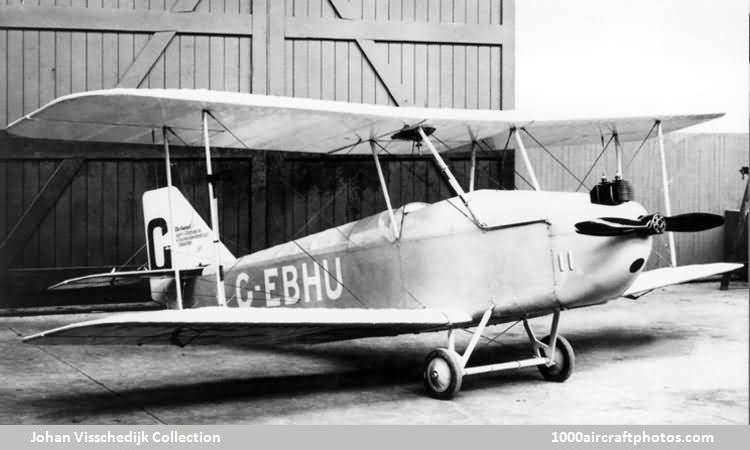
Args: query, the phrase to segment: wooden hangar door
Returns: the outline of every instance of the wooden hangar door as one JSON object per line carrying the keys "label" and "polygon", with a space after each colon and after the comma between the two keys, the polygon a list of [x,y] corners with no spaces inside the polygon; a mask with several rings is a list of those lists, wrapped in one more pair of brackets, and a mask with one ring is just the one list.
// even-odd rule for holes
{"label": "wooden hangar door", "polygon": [[[142,191],[164,185],[160,148],[97,144],[38,142],[11,138],[2,129],[6,124],[60,96],[76,92],[118,87],[209,89],[368,103],[456,108],[511,109],[514,101],[514,2],[510,0],[393,0],[386,2],[363,0],[220,0],[136,1],[29,0],[0,5],[0,58],[6,70],[0,71],[0,201],[0,269],[0,307],[131,301],[142,297],[142,292],[116,298],[106,293],[63,297],[45,295],[41,288],[64,278],[141,264],[142,253],[130,259],[143,244],[140,198]],[[221,190],[222,232],[232,250],[242,254],[327,225],[325,217],[338,221],[352,220],[382,207],[370,161],[344,158],[339,168],[326,160],[304,160],[281,154],[241,153],[216,149],[217,163],[228,178]],[[426,160],[408,159],[387,162],[387,170],[398,175],[399,201],[436,200],[447,191]],[[184,150],[175,141],[176,180],[199,212],[206,215],[205,189],[190,184],[201,176],[200,153]],[[291,196],[280,182],[288,175],[305,202]],[[501,163],[499,155],[484,155],[487,167]],[[325,204],[328,193],[336,191],[336,201]],[[317,205],[328,207],[313,217]],[[354,177],[362,166],[364,178]],[[327,176],[316,179],[318,169]]]}

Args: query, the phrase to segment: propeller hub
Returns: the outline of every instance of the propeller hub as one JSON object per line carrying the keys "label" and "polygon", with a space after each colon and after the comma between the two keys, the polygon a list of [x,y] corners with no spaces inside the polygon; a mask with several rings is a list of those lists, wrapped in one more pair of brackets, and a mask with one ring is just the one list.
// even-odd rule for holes
{"label": "propeller hub", "polygon": [[662,215],[657,213],[653,215],[649,221],[648,220],[647,226],[651,232],[651,233],[656,234],[662,234],[666,231],[667,225],[666,219]]}

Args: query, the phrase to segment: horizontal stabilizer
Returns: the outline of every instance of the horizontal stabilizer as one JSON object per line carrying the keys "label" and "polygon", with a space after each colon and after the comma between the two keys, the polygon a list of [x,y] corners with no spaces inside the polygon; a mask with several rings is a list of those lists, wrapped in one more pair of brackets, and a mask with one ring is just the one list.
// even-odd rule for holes
{"label": "horizontal stabilizer", "polygon": [[743,267],[743,264],[729,263],[712,263],[710,264],[686,265],[686,266],[662,268],[644,272],[636,279],[634,283],[623,295],[625,297],[636,298],[657,288],[681,283],[723,273],[732,271]]}
{"label": "horizontal stabilizer", "polygon": [[[49,287],[48,290],[67,290],[93,288],[130,286],[145,280],[156,278],[165,278],[174,276],[174,269],[159,269],[155,270],[146,270],[102,273],[89,275],[81,277],[66,280]],[[197,268],[184,269],[180,270],[180,274],[183,279],[190,278],[200,275],[204,269],[203,267],[195,267]]]}
{"label": "horizontal stabilizer", "polygon": [[446,329],[458,325],[465,326],[471,323],[471,316],[463,312],[451,310],[415,309],[312,308],[243,308],[205,307],[192,309],[152,311],[122,314],[70,325],[29,336],[23,341],[38,344],[171,344],[182,346],[190,344],[229,344],[266,345],[291,342],[300,343],[316,343],[367,337],[384,336]]}

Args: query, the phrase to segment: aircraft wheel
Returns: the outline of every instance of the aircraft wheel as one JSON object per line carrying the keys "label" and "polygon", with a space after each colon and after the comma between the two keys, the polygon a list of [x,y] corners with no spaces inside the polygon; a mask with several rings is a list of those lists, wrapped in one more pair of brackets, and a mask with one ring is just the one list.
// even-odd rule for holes
{"label": "aircraft wheel", "polygon": [[439,348],[429,353],[425,360],[423,374],[424,385],[429,395],[437,399],[446,400],[453,398],[459,392],[462,382],[463,371],[460,356],[454,351],[449,350],[445,348]]}
{"label": "aircraft wheel", "polygon": [[[575,358],[573,349],[570,343],[564,337],[558,336],[555,348],[555,354],[553,357],[555,364],[551,366],[541,365],[538,368],[544,378],[549,381],[559,382],[563,382],[569,378],[573,371],[575,364]],[[546,336],[541,341],[548,345],[550,341],[550,336]],[[543,348],[540,350],[543,356],[548,356]]]}

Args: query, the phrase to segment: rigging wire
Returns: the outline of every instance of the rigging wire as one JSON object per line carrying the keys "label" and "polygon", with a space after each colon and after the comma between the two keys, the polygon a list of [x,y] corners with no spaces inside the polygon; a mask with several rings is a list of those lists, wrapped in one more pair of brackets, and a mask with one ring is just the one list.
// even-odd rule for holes
{"label": "rigging wire", "polygon": [[631,165],[635,158],[651,135],[656,127],[657,127],[657,122],[655,121],[648,133],[641,142],[639,146],[635,152],[633,154],[628,163],[627,163],[625,167],[626,169]]}
{"label": "rigging wire", "polygon": [[615,135],[613,133],[610,138],[604,146],[584,176],[582,181],[577,187],[575,192],[578,192],[583,185],[583,181],[585,181],[597,164],[600,159],[603,155],[610,144],[613,140]]}
{"label": "rigging wire", "polygon": [[582,180],[564,163],[552,153],[549,149],[527,130],[524,128],[520,128],[543,150],[556,162],[569,174],[577,181],[587,189],[590,189],[585,184],[584,180]]}

